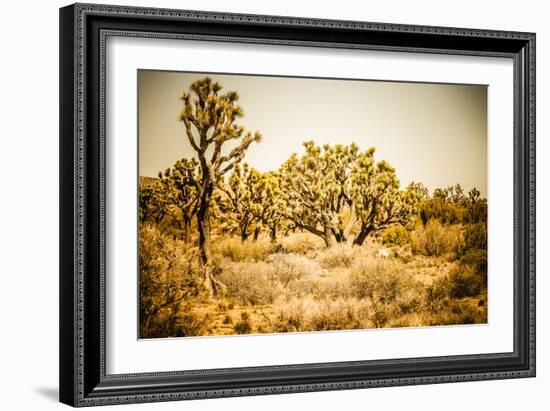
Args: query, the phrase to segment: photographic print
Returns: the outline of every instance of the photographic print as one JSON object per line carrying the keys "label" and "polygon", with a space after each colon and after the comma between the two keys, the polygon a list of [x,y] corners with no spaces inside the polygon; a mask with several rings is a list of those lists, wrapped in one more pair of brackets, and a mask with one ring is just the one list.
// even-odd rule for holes
{"label": "photographic print", "polygon": [[139,338],[158,338],[483,324],[487,324],[487,85],[470,84],[446,84],[138,70],[139,177]]}

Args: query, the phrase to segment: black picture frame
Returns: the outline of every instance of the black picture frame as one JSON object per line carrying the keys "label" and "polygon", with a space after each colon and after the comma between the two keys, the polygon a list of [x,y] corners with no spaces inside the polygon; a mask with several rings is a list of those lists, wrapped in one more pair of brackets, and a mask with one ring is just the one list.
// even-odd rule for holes
{"label": "black picture frame", "polygon": [[[60,9],[60,401],[73,406],[83,406],[314,391],[528,377],[535,377],[535,34],[531,33],[298,18],[84,4],[75,4]],[[125,375],[106,375],[105,368],[104,234],[105,230],[104,137],[105,38],[110,35],[120,35],[167,38],[217,39],[222,41],[313,46],[514,58],[514,352],[397,360],[377,360],[316,364],[299,364],[195,371],[191,370]]]}

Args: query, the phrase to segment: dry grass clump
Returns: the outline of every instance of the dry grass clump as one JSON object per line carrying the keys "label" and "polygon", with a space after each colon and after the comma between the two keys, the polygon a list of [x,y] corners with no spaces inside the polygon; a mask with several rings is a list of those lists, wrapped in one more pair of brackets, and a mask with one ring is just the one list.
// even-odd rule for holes
{"label": "dry grass clump", "polygon": [[367,257],[356,261],[352,267],[349,276],[349,288],[356,298],[369,300],[374,310],[371,320],[376,327],[387,327],[389,322],[419,309],[422,303],[422,286],[407,275],[402,264],[394,260]]}
{"label": "dry grass clump", "polygon": [[427,256],[441,256],[445,254],[452,253],[456,254],[459,253],[464,244],[463,236],[459,225],[453,225],[443,226],[437,219],[432,219],[427,222],[426,226],[420,225],[411,233],[411,241],[412,251],[417,254],[421,254]]}
{"label": "dry grass clump", "polygon": [[230,238],[221,238],[217,241],[213,243],[212,249],[213,253],[229,259],[234,262],[261,261],[265,260],[270,254],[274,252],[276,246],[267,239],[260,238],[258,241],[247,241],[243,242],[238,238],[232,237]]}
{"label": "dry grass clump", "polygon": [[[444,302],[442,307],[438,311],[426,312],[423,316],[422,325],[435,326],[439,325],[474,324],[483,324],[487,323],[487,305],[484,299],[462,300],[448,300],[447,298]],[[483,305],[479,303],[483,301]]]}
{"label": "dry grass clump", "polygon": [[340,267],[349,267],[353,264],[354,260],[364,253],[364,248],[343,243],[332,247],[322,250],[317,253],[316,258],[324,269],[328,269]]}
{"label": "dry grass clump", "polygon": [[[319,239],[309,234],[295,233],[281,239],[278,246],[265,239],[243,242],[237,238],[219,238],[212,244],[212,261],[217,279],[225,285],[221,294],[209,300],[203,285],[203,276],[195,248],[147,223],[140,226],[140,334],[141,338],[184,336],[333,330],[483,323],[487,323],[487,255],[483,245],[486,234],[478,227],[463,230],[467,241],[463,241],[460,226],[442,226],[436,219],[418,228],[411,234],[411,245],[391,245],[391,256],[384,258],[378,255],[382,246],[379,240],[369,238],[362,247],[342,244],[329,248]],[[420,282],[427,269],[433,278],[424,284]],[[410,256],[411,250],[423,255]],[[447,262],[451,255],[455,262]]]}
{"label": "dry grass clump", "polygon": [[325,244],[320,238],[309,233],[293,233],[293,234],[283,237],[280,242],[283,252],[288,253],[303,255],[325,248]]}
{"label": "dry grass clump", "polygon": [[448,276],[441,278],[434,283],[435,292],[441,296],[447,296],[451,298],[458,299],[466,297],[473,297],[482,294],[487,289],[486,276],[483,272],[477,271],[475,265],[461,264],[451,270]]}
{"label": "dry grass clump", "polygon": [[250,334],[252,331],[252,325],[250,321],[250,317],[248,313],[245,311],[241,313],[241,320],[235,324],[234,329],[236,334]]}
{"label": "dry grass clump", "polygon": [[274,281],[275,270],[273,266],[265,262],[249,262],[235,263],[229,262],[223,266],[222,271],[218,278],[227,287],[226,292],[226,296],[230,299],[242,304],[249,304],[254,305],[271,303],[276,295],[278,288]]}
{"label": "dry grass clump", "polygon": [[198,301],[203,290],[202,285],[202,279],[195,254],[187,249],[185,243],[163,233],[152,225],[145,224],[140,227],[139,257],[140,273],[139,289],[140,293],[140,338],[205,335],[210,326],[210,319],[208,315],[203,315],[196,312],[193,306],[193,302]]}
{"label": "dry grass clump", "polygon": [[293,297],[289,299],[278,299],[274,305],[275,314],[271,324],[271,332],[287,332],[310,331],[333,330],[367,328],[373,325],[369,321],[371,310],[370,304],[367,301],[356,299],[339,298],[334,300],[316,300],[310,297],[300,298]]}
{"label": "dry grass clump", "polygon": [[388,247],[395,246],[403,246],[409,243],[411,238],[410,233],[406,228],[401,225],[398,225],[387,228],[383,233],[381,237],[381,243]]}
{"label": "dry grass clump", "polygon": [[359,298],[367,298],[388,301],[394,300],[404,290],[411,285],[412,281],[408,280],[402,265],[398,262],[393,260],[371,257],[364,257],[355,262],[350,271],[349,285],[353,293]]}
{"label": "dry grass clump", "polygon": [[269,256],[267,261],[270,263],[277,280],[283,284],[283,286],[288,286],[291,282],[302,279],[318,276],[322,269],[317,262],[304,256],[293,254],[276,253]]}

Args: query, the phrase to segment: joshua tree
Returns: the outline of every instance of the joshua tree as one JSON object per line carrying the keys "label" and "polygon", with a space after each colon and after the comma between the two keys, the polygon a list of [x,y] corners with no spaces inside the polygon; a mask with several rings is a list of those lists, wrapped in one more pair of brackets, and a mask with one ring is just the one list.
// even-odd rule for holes
{"label": "joshua tree", "polygon": [[229,178],[227,183],[222,182],[219,187],[220,194],[216,196],[217,207],[220,212],[220,218],[223,231],[238,232],[242,241],[246,241],[251,233],[253,233],[257,224],[256,217],[258,213],[255,209],[262,206],[261,201],[261,193],[259,183],[261,179],[261,174],[253,168],[251,168],[245,163],[241,168],[241,164],[236,164]]}
{"label": "joshua tree", "polygon": [[414,215],[416,205],[418,201],[418,194],[416,185],[411,185],[404,191],[400,190],[400,183],[395,173],[395,169],[385,161],[375,162],[373,157],[374,147],[359,156],[351,175],[351,181],[354,205],[360,222],[359,230],[353,244],[361,245],[369,235],[378,231],[397,224],[406,225]]}
{"label": "joshua tree", "polygon": [[197,162],[194,158],[190,159],[182,158],[176,162],[172,169],[167,169],[164,173],[159,173],[160,182],[163,187],[164,197],[165,202],[177,210],[179,215],[175,217],[183,231],[184,242],[188,241],[192,219],[196,214],[198,206],[198,187],[200,187],[199,167]]}
{"label": "joshua tree", "polygon": [[162,185],[157,181],[150,182],[140,181],[139,188],[139,219],[141,224],[147,220],[152,219],[158,226],[168,212],[168,205],[165,199],[164,192]]}
{"label": "joshua tree", "polygon": [[[199,236],[198,242],[200,260],[204,267],[205,283],[210,293],[214,293],[220,284],[212,275],[210,252],[210,205],[215,188],[226,173],[242,160],[250,145],[261,140],[260,133],[245,132],[244,128],[234,122],[244,114],[242,107],[237,104],[239,96],[236,91],[230,91],[224,94],[220,94],[222,87],[218,82],[214,81],[208,76],[192,83],[188,92],[183,92],[180,97],[183,103],[178,119],[184,123],[187,140],[197,155],[199,166],[199,178],[196,184],[198,201],[196,217]],[[235,143],[227,153],[222,153],[222,148],[230,141]]]}
{"label": "joshua tree", "polygon": [[305,149],[305,154],[299,157],[294,153],[280,168],[280,190],[284,193],[283,200],[282,215],[291,221],[295,227],[306,230],[324,239],[326,244],[329,248],[339,242],[346,241],[350,234],[355,222],[353,207],[350,190],[350,176],[353,165],[358,153],[358,147],[354,144],[347,146],[340,145],[332,146],[326,145],[321,148],[315,145],[313,141],[308,141],[303,144]]}
{"label": "joshua tree", "polygon": [[271,240],[275,242],[280,219],[279,207],[280,193],[277,174],[273,172],[261,173],[245,163],[242,167],[237,164],[234,168],[227,183],[222,182],[215,197],[221,225],[223,231],[238,232],[242,241],[246,241],[251,234],[254,241],[258,239],[261,230],[265,228],[269,230]]}

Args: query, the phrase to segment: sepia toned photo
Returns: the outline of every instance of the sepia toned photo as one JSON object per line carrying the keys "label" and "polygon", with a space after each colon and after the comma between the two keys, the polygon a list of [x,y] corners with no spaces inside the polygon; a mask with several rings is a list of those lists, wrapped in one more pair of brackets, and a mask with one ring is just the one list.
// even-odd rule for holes
{"label": "sepia toned photo", "polygon": [[139,176],[138,210],[139,274],[139,338],[156,338],[209,336],[483,324],[487,323],[487,85],[445,84],[138,70]]}

